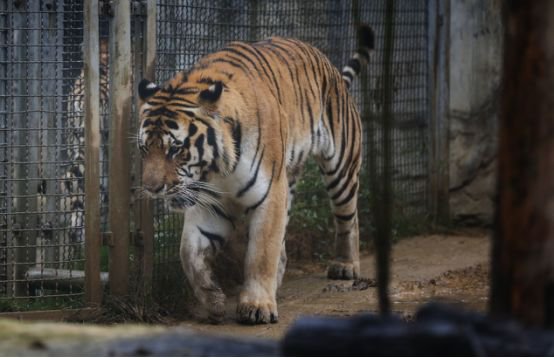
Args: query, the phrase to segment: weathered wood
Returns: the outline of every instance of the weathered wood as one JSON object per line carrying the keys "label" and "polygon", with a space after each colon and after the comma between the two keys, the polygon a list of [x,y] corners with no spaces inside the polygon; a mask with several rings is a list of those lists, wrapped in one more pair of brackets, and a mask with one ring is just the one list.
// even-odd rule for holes
{"label": "weathered wood", "polygon": [[210,336],[193,332],[182,328],[172,328],[157,326],[135,325],[131,324],[107,326],[100,326],[53,323],[31,323],[4,319],[0,321],[0,354],[8,356],[279,356],[278,342],[267,340]]}
{"label": "weathered wood", "polygon": [[391,308],[389,293],[390,269],[390,259],[392,236],[392,207],[393,203],[392,182],[393,157],[392,152],[392,124],[394,120],[393,108],[394,94],[393,52],[394,40],[394,25],[395,21],[394,6],[394,0],[386,0],[385,14],[384,45],[382,64],[384,81],[382,95],[383,111],[381,119],[382,135],[383,170],[379,180],[378,203],[375,208],[376,224],[375,246],[376,250],[376,270],[377,274],[379,309],[382,314],[390,314]]}
{"label": "weathered wood", "polygon": [[52,310],[34,311],[12,312],[0,312],[0,318],[13,319],[24,321],[77,321],[83,321],[92,320],[101,315],[101,309],[97,308],[80,308],[78,309],[70,309]]}
{"label": "weathered wood", "polygon": [[430,108],[429,127],[429,188],[429,211],[435,223],[441,225],[446,225],[450,222],[449,207],[449,138],[448,134],[449,124],[448,112],[449,108],[449,72],[450,36],[450,0],[430,0],[428,4],[428,37],[429,101]]}
{"label": "weathered wood", "polygon": [[551,355],[554,351],[554,336],[553,332],[526,331],[513,322],[505,321],[494,321],[481,314],[466,312],[456,308],[439,305],[428,305],[421,309],[415,317],[415,322],[407,323],[395,317],[380,317],[368,314],[350,318],[303,318],[297,321],[287,333],[281,344],[282,354],[286,356],[501,356],[538,356]]}
{"label": "weathered wood", "polygon": [[505,3],[505,21],[506,25],[502,97],[499,130],[498,169],[498,190],[492,268],[491,313],[495,315],[510,315],[529,325],[554,328],[554,122],[552,113],[554,109],[554,33],[551,29],[554,18],[554,2],[547,0],[531,1],[511,1]]}
{"label": "weathered wood", "polygon": [[[154,234],[153,211],[152,201],[147,198],[142,198],[139,203],[138,226],[137,230],[141,237],[141,243],[139,251],[139,257],[142,288],[144,297],[151,298],[154,260]],[[144,78],[155,81],[155,67],[157,40],[156,36],[157,30],[156,22],[157,14],[156,0],[148,0],[146,4],[146,21],[144,31],[144,42],[143,46],[144,52],[144,60],[142,68]],[[135,174],[137,181],[140,181],[142,169],[140,160]],[[139,119],[137,114],[135,119],[138,128]],[[138,79],[135,75],[135,83],[138,83]],[[140,155],[137,150],[137,157]],[[135,142],[133,145],[136,148]]]}
{"label": "weathered wood", "polygon": [[131,81],[132,77],[131,66],[130,25],[130,0],[121,0],[113,3],[114,16],[111,20],[110,29],[110,98],[111,102],[110,111],[111,125],[110,129],[109,188],[109,223],[114,245],[110,249],[110,291],[112,295],[122,296],[128,294],[129,278],[129,263],[130,217],[129,213],[130,203],[130,159],[128,139],[129,129],[129,117],[131,113]]}
{"label": "weathered wood", "polygon": [[100,251],[101,245],[100,222],[100,171],[99,162],[101,138],[100,134],[99,59],[98,4],[97,0],[85,1],[84,12],[84,25],[87,30],[84,35],[85,104],[85,212],[85,252],[86,256],[85,265],[85,302],[92,305],[100,305],[102,298],[102,288],[100,276]]}

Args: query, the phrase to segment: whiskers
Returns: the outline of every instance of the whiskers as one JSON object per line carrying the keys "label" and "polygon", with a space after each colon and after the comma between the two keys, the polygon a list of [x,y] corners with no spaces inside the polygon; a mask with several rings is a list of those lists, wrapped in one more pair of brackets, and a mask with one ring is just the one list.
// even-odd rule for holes
{"label": "whiskers", "polygon": [[185,202],[190,203],[190,205],[197,205],[203,208],[211,214],[215,216],[217,211],[224,211],[224,207],[221,201],[222,195],[226,193],[213,185],[205,182],[193,182],[188,184],[180,184],[175,186],[168,191],[167,195],[171,197],[175,197],[179,198]]}

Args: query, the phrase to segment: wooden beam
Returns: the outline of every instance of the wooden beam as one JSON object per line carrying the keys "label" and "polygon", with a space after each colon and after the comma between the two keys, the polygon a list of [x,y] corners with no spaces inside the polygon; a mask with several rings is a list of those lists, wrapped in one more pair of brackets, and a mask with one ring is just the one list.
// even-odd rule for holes
{"label": "wooden beam", "polygon": [[99,305],[102,300],[102,288],[100,276],[100,253],[101,245],[100,222],[100,169],[99,165],[100,143],[100,115],[99,110],[100,106],[99,87],[99,50],[98,5],[97,0],[90,0],[85,2],[84,9],[84,34],[84,58],[85,80],[85,203],[86,207],[85,214],[85,252],[86,256],[85,265],[85,300],[88,305]]}
{"label": "wooden beam", "polygon": [[528,325],[542,327],[554,328],[554,121],[553,117],[554,95],[554,33],[551,28],[554,21],[554,2],[547,0],[530,1],[512,1],[504,3],[505,22],[506,26],[501,111],[499,127],[498,171],[498,188],[492,268],[492,283],[490,309],[492,314],[498,316],[509,315]]}
{"label": "wooden beam", "polygon": [[93,319],[97,317],[101,314],[101,310],[98,308],[83,308],[79,309],[46,310],[40,311],[16,312],[4,312],[0,313],[0,318],[6,318],[19,320],[46,321],[84,321]]}
{"label": "wooden beam", "polygon": [[429,211],[435,224],[447,226],[450,220],[449,199],[449,122],[448,114],[449,108],[449,82],[450,32],[450,0],[429,0],[428,5],[428,31],[429,107],[430,111],[429,124],[429,200]]}
{"label": "wooden beam", "polygon": [[129,133],[129,118],[131,114],[131,82],[132,76],[130,36],[130,0],[120,0],[113,3],[114,16],[111,21],[110,27],[111,31],[110,64],[110,98],[111,102],[110,111],[111,125],[110,129],[109,188],[109,223],[113,241],[109,256],[110,288],[111,294],[118,296],[128,295],[129,276],[130,202],[130,161],[128,137]]}

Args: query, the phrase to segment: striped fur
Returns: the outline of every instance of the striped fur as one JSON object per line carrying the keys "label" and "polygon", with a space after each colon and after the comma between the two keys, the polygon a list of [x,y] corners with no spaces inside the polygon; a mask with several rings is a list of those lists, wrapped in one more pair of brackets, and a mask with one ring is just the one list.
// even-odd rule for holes
{"label": "striped fur", "polygon": [[311,155],[318,162],[330,196],[335,217],[337,260],[329,266],[328,277],[338,279],[352,279],[359,275],[357,200],[358,179],[361,163],[361,121],[348,87],[368,59],[373,45],[373,33],[369,27],[362,27],[360,46],[341,74],[318,49],[297,40],[276,37],[252,44],[233,42],[221,50],[203,57],[190,71],[180,73],[161,87],[143,79],[139,86],[139,94],[143,103],[138,144],[143,156],[143,187],[151,196],[165,198],[173,209],[184,211],[185,221],[181,244],[181,259],[185,272],[199,299],[210,311],[210,317],[216,321],[222,318],[225,295],[213,280],[209,263],[234,230],[237,220],[247,221],[249,242],[245,260],[245,281],[237,309],[237,320],[248,323],[277,322],[276,291],[281,281],[286,261],[284,238],[288,216],[297,178],[306,159]]}

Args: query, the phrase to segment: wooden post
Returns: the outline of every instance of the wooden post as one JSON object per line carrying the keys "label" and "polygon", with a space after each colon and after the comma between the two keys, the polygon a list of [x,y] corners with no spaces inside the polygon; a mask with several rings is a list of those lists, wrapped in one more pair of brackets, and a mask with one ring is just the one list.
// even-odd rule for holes
{"label": "wooden post", "polygon": [[381,124],[383,132],[382,144],[383,160],[383,169],[380,180],[379,200],[378,209],[375,213],[376,217],[376,233],[375,240],[377,257],[376,258],[376,267],[378,287],[379,310],[381,314],[387,315],[391,313],[391,307],[389,293],[390,269],[390,258],[392,234],[392,210],[393,200],[391,179],[393,163],[392,148],[392,128],[394,117],[392,106],[394,94],[393,92],[394,74],[392,70],[393,66],[394,32],[394,0],[386,0],[385,18],[383,64],[383,88],[382,95],[383,111],[381,119]]}
{"label": "wooden post", "polygon": [[98,4],[97,0],[90,0],[85,2],[84,9],[84,34],[85,107],[85,252],[86,256],[85,265],[85,300],[88,305],[100,305],[102,298],[102,288],[100,276],[100,251],[101,245],[100,222],[100,174],[99,161],[101,137],[100,132],[100,115],[99,110],[100,106],[99,87],[99,51]]}
{"label": "wooden post", "polygon": [[449,102],[449,84],[450,0],[429,0],[428,5],[428,38],[429,80],[429,107],[430,111],[429,136],[429,211],[434,222],[440,225],[446,225],[450,222],[449,207],[449,142],[448,138],[449,122],[448,118]]}
{"label": "wooden post", "polygon": [[[136,230],[141,240],[137,252],[142,293],[146,300],[150,300],[152,291],[153,268],[154,262],[154,233],[152,201],[147,198],[141,198],[138,204],[138,217]],[[155,82],[155,60],[157,43],[156,32],[156,25],[157,9],[155,0],[148,0],[146,4],[146,22],[143,29],[144,39],[144,43],[142,47],[143,59],[137,59],[135,67],[135,73],[143,72],[143,77]],[[140,184],[142,168],[140,160],[136,166],[135,175],[135,181]],[[140,154],[137,149],[136,142],[130,143],[135,149],[136,158],[140,158]],[[135,128],[138,128],[139,117],[137,108],[134,119],[136,124]],[[142,63],[142,72],[137,68],[139,63]],[[135,85],[141,80],[135,76]],[[139,52],[135,52],[136,57]],[[136,89],[132,92],[136,94]]]}
{"label": "wooden post", "polygon": [[554,329],[554,121],[553,117],[554,95],[554,33],[551,28],[554,21],[554,2],[547,0],[515,1],[505,2],[504,14],[506,27],[503,78],[503,88],[499,129],[498,170],[498,188],[492,268],[492,283],[490,308],[492,315],[509,315],[528,325]]}
{"label": "wooden post", "polygon": [[111,102],[110,113],[111,122],[110,133],[109,166],[109,222],[111,234],[110,266],[109,270],[110,284],[110,292],[114,295],[119,296],[128,295],[129,271],[129,250],[130,228],[129,224],[130,192],[129,146],[127,140],[129,133],[129,122],[131,114],[131,78],[130,15],[130,0],[120,0],[113,3],[114,18],[111,20],[110,33],[111,46],[110,51],[110,98]]}

